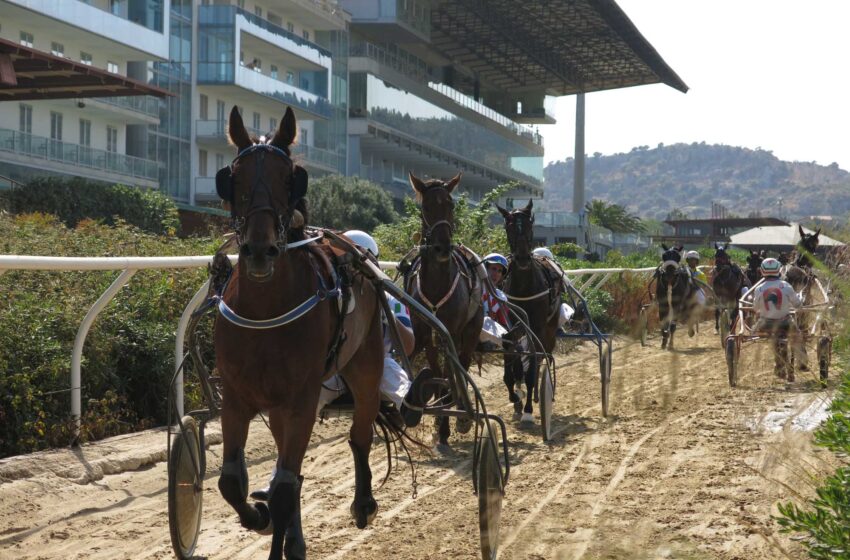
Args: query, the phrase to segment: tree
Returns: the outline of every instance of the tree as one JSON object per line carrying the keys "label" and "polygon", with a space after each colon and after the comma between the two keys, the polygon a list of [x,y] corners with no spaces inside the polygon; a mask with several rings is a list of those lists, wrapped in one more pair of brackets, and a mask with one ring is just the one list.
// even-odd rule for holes
{"label": "tree", "polygon": [[623,206],[618,204],[610,203],[597,199],[587,203],[585,208],[589,215],[591,223],[604,227],[618,233],[637,233],[642,232],[646,229],[640,218],[632,214]]}
{"label": "tree", "polygon": [[391,195],[378,185],[370,181],[355,177],[346,177],[339,175],[330,175],[310,181],[307,196],[309,219],[310,224],[342,230],[358,229],[370,232],[379,225],[394,222],[399,218],[394,208]]}

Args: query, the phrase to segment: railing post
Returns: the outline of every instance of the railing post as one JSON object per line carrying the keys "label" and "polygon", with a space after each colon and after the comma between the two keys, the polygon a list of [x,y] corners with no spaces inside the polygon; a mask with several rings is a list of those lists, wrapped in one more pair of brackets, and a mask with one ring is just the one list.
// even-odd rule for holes
{"label": "railing post", "polygon": [[83,320],[77,332],[72,353],[71,372],[71,414],[74,425],[75,441],[79,440],[81,424],[81,363],[83,346],[90,327],[99,313],[111,300],[115,295],[130,279],[135,273],[136,269],[125,269],[113,282],[89,310]]}

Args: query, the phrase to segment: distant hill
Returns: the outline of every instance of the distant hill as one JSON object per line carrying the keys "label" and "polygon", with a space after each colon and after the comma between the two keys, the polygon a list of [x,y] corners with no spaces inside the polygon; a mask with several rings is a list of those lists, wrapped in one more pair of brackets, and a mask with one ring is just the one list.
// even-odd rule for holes
{"label": "distant hill", "polygon": [[[624,205],[632,212],[644,218],[664,219],[671,210],[679,209],[691,217],[710,217],[712,201],[722,204],[734,215],[745,216],[758,211],[764,216],[779,215],[778,198],[782,197],[782,213],[789,219],[818,215],[847,216],[850,212],[850,172],[840,169],[836,163],[826,166],[813,163],[781,161],[768,151],[701,143],[661,145],[651,150],[648,146],[635,147],[631,152],[604,156],[598,153],[586,159],[586,200],[597,198]],[[547,208],[551,210],[570,210],[573,185],[574,159],[549,164],[544,170]]]}

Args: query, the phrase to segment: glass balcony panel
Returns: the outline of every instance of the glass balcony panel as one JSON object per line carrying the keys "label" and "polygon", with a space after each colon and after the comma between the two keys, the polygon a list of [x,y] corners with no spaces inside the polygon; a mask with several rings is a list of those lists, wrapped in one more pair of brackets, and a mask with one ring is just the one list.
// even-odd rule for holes
{"label": "glass balcony panel", "polygon": [[0,151],[20,154],[61,163],[151,180],[158,180],[159,163],[123,154],[96,149],[89,147],[47,138],[8,129],[0,129]]}

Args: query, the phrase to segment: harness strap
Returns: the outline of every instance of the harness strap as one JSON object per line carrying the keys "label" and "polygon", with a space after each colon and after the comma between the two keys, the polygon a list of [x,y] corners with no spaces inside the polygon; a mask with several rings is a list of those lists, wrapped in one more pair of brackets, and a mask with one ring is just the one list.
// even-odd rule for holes
{"label": "harness strap", "polygon": [[523,301],[528,301],[536,299],[546,295],[550,294],[550,289],[548,288],[534,295],[522,297],[518,296],[507,295],[508,300]]}
{"label": "harness strap", "polygon": [[446,295],[435,305],[429,301],[427,297],[422,290],[420,281],[421,275],[417,270],[416,277],[416,285],[417,291],[425,304],[432,309],[432,313],[436,313],[438,309],[448,301],[456,290],[460,277],[460,272],[456,273],[451,287]]}
{"label": "harness strap", "polygon": [[218,309],[222,316],[234,325],[250,329],[269,329],[279,327],[293,322],[312,310],[319,303],[327,299],[340,297],[341,293],[338,278],[334,289],[328,291],[322,286],[315,294],[293,309],[283,314],[273,318],[262,320],[249,319],[240,315],[227,305],[223,298],[218,295],[212,297],[218,301]]}

